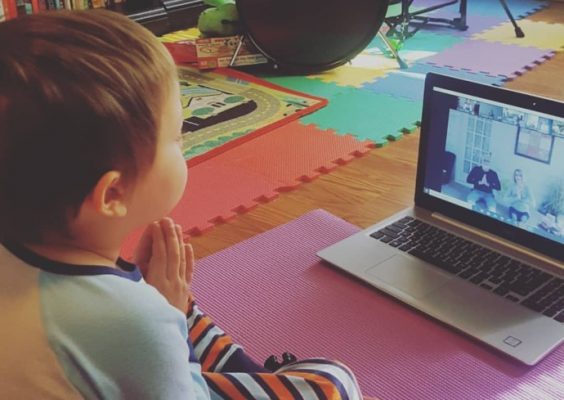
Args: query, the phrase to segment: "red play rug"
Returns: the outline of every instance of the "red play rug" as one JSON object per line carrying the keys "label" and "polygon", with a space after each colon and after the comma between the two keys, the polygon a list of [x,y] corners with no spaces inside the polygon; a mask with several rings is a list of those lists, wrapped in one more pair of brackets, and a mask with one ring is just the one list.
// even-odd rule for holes
{"label": "red play rug", "polygon": [[181,98],[183,110],[183,154],[189,166],[194,166],[263,134],[297,119],[326,105],[328,100],[282,87],[242,72],[227,68],[204,72],[192,67],[180,66],[179,70]]}

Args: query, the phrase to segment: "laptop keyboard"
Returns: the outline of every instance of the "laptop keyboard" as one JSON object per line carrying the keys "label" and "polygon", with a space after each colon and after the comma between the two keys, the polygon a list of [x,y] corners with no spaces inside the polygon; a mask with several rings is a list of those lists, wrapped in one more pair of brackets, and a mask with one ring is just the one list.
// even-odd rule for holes
{"label": "laptop keyboard", "polygon": [[370,235],[374,238],[399,249],[436,266],[491,292],[552,318],[564,324],[564,280],[528,265],[416,219],[408,216],[401,219]]}

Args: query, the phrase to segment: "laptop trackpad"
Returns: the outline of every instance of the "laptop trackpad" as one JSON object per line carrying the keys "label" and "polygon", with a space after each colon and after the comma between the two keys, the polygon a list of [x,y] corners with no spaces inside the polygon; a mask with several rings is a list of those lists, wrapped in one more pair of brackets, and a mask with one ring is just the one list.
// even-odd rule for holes
{"label": "laptop trackpad", "polygon": [[369,276],[387,284],[415,298],[422,298],[440,288],[452,278],[450,274],[429,266],[423,262],[399,255],[395,255],[370,268],[366,271]]}

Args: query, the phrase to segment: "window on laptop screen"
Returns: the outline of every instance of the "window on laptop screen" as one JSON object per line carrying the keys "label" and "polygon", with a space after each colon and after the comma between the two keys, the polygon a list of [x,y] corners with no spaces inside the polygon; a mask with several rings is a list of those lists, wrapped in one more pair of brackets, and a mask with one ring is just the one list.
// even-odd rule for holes
{"label": "window on laptop screen", "polygon": [[[426,194],[559,243],[564,243],[564,119],[534,111],[463,94],[434,86],[430,131],[430,136],[434,136],[433,157],[428,155],[423,189]],[[437,154],[438,142],[443,151]]]}

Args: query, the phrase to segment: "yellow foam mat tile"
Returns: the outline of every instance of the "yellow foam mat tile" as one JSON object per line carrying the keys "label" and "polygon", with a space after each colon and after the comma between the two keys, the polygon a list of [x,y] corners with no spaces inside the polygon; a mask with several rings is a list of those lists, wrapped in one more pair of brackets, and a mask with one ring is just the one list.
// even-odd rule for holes
{"label": "yellow foam mat tile", "polygon": [[[343,86],[360,87],[377,79],[385,76],[391,72],[400,70],[399,65],[395,59],[383,55],[379,50],[370,49],[362,52],[345,65],[322,73],[308,76],[308,78],[320,80],[327,83],[334,83],[339,86]],[[423,51],[403,51],[399,54],[406,63],[411,64],[420,59],[428,57],[436,53]]]}
{"label": "yellow foam mat tile", "polygon": [[383,69],[360,68],[350,65],[344,65],[334,69],[326,71],[322,73],[308,76],[308,78],[320,80],[327,83],[334,83],[339,86],[362,87],[364,84],[369,83],[380,77],[385,76],[388,72]]}
{"label": "yellow foam mat tile", "polygon": [[[385,70],[389,72],[393,70],[399,70],[400,68],[397,62],[394,58],[385,56],[377,49],[367,49],[354,58],[351,62],[351,65],[355,67],[376,69],[381,70]],[[399,53],[402,59],[408,64],[412,64],[421,59],[435,55],[437,52],[422,51],[414,50],[404,50]]]}
{"label": "yellow foam mat tile", "polygon": [[160,40],[164,42],[174,42],[182,40],[195,39],[200,37],[200,31],[196,28],[189,28],[189,29],[173,32],[164,35],[160,37]]}
{"label": "yellow foam mat tile", "polygon": [[525,38],[516,38],[513,25],[509,22],[503,23],[480,33],[472,36],[473,39],[479,39],[494,42],[500,42],[506,44],[510,44],[529,47],[535,47],[541,49],[547,49],[560,51],[564,51],[564,24],[555,24],[538,21],[534,21],[522,19],[517,22],[525,34]]}

